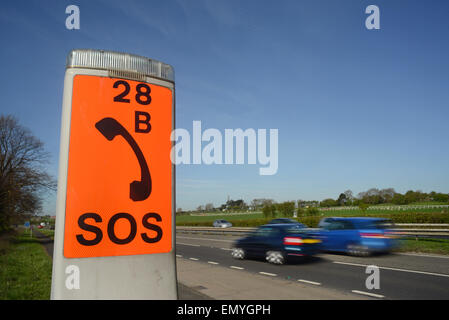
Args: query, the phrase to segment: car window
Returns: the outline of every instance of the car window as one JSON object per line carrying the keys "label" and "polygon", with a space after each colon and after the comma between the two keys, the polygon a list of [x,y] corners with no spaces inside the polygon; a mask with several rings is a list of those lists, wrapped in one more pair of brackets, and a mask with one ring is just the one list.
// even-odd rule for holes
{"label": "car window", "polygon": [[327,229],[327,228],[332,221],[332,219],[330,218],[325,218],[323,219],[319,222],[318,227]]}
{"label": "car window", "polygon": [[287,234],[291,234],[295,233],[302,232],[304,231],[305,227],[304,225],[298,223],[288,227],[284,228],[284,232]]}
{"label": "car window", "polygon": [[365,221],[358,223],[359,228],[370,229],[383,229],[392,228],[393,226],[393,222],[390,220],[387,219],[383,220]]}
{"label": "car window", "polygon": [[343,228],[345,230],[349,230],[354,229],[354,226],[352,222],[347,220],[342,220]]}
{"label": "car window", "polygon": [[279,233],[279,230],[276,228],[267,227],[263,227],[256,230],[255,235],[257,237],[269,237],[275,235]]}
{"label": "car window", "polygon": [[324,225],[323,228],[330,230],[349,230],[354,229],[354,225],[350,221],[346,220],[334,220],[329,223]]}
{"label": "car window", "polygon": [[344,228],[344,224],[340,221],[334,221],[330,222],[326,227],[328,230],[343,230]]}

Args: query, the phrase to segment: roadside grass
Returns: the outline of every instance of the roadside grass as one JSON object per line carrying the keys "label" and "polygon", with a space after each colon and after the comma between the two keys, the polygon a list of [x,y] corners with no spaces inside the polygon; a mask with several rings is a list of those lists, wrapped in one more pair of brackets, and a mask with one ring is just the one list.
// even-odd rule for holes
{"label": "roadside grass", "polygon": [[51,259],[46,253],[44,248],[36,238],[30,236],[29,231],[22,231],[15,235],[11,235],[7,241],[3,240],[2,248],[0,252],[0,300],[46,300],[50,298],[52,263]]}
{"label": "roadside grass", "polygon": [[44,229],[39,229],[38,231],[48,237],[52,239],[53,241],[54,239],[54,230]]}
{"label": "roadside grass", "polygon": [[419,238],[419,240],[411,239],[405,239],[399,240],[401,246],[396,250],[399,252],[426,253],[443,254],[449,255],[449,239],[437,239],[423,238]]}

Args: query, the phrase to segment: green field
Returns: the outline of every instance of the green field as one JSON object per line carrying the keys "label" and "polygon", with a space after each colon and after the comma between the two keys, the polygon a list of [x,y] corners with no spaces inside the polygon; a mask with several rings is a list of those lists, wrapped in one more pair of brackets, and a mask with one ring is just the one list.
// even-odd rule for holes
{"label": "green field", "polygon": [[215,220],[219,219],[223,219],[232,222],[245,220],[262,219],[263,217],[262,212],[256,212],[254,213],[245,214],[235,213],[229,213],[217,214],[211,213],[199,216],[197,215],[182,215],[176,217],[176,224],[181,225],[185,223],[208,223],[212,224]]}
{"label": "green field", "polygon": [[384,214],[417,213],[448,213],[448,208],[429,208],[417,206],[416,208],[405,208],[389,210],[384,208],[387,206],[377,205],[370,208],[364,211],[358,208],[357,209],[321,210],[319,212],[325,216],[362,216],[368,214]]}

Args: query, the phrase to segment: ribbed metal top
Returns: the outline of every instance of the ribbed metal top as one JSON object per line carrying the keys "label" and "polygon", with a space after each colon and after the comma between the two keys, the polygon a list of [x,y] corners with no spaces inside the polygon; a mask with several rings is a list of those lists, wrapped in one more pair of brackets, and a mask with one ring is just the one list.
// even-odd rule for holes
{"label": "ribbed metal top", "polygon": [[75,49],[70,52],[67,58],[67,68],[82,68],[97,69],[113,71],[131,72],[174,82],[174,71],[172,66],[159,61],[136,55],[110,51],[87,49]]}

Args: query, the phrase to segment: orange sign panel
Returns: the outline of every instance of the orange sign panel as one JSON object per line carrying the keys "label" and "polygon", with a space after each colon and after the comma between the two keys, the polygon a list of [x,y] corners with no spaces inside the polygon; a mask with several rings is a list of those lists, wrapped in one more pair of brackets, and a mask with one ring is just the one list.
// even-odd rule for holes
{"label": "orange sign panel", "polygon": [[73,80],[67,184],[64,243],[64,257],[72,258],[148,254],[171,252],[172,247],[172,164],[170,159],[172,122],[172,90],[162,86],[130,80],[87,75],[76,75]]}

